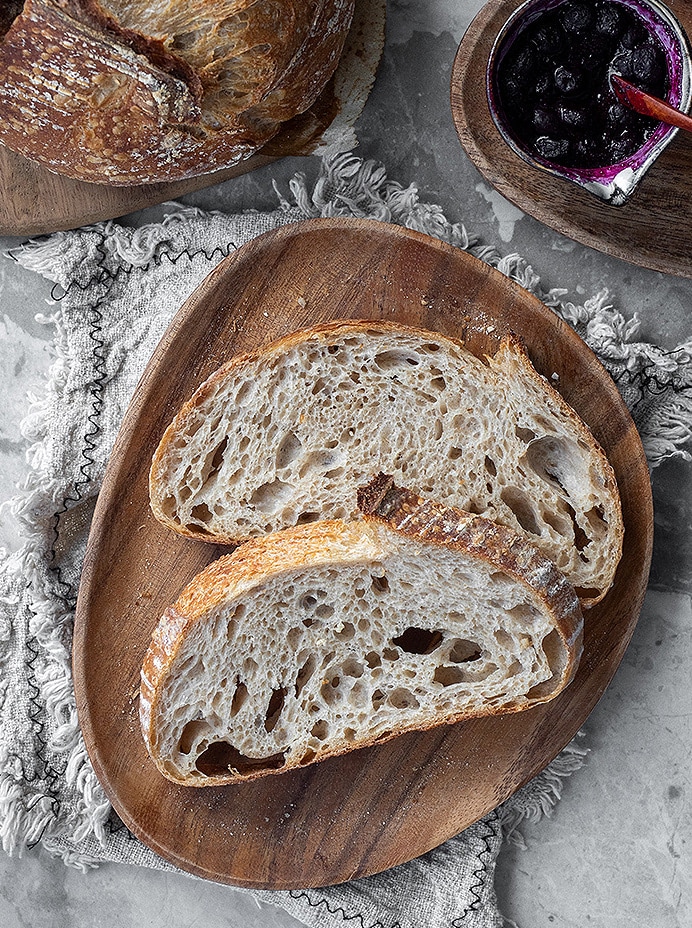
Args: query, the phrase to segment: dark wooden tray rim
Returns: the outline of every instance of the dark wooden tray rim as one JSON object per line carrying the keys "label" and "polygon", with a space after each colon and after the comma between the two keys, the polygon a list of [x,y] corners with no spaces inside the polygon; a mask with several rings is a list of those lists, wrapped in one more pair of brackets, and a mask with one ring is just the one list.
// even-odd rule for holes
{"label": "dark wooden tray rim", "polygon": [[[411,231],[372,221],[329,219],[290,225],[257,238],[223,261],[179,311],[147,367],[125,417],[96,507],[79,592],[74,641],[74,675],[79,716],[91,761],[115,809],[130,830],[165,859],[190,872],[216,881],[259,888],[297,888],[330,884],[382,871],[428,851],[476,821],[540,771],[574,736],[612,679],[636,624],[648,577],[653,523],[648,470],[638,434],[618,391],[596,358],[568,326],[527,291],[463,251]],[[177,788],[158,774],[145,751],[138,724],[139,668],[153,628],[162,612],[194,574],[219,554],[218,548],[174,537],[154,520],[148,508],[147,474],[152,452],[178,405],[225,359],[295,329],[338,317],[393,319],[464,338],[475,352],[495,349],[500,336],[510,329],[524,338],[537,369],[548,376],[556,372],[562,393],[583,416],[608,453],[620,483],[626,529],[624,554],[610,595],[587,615],[584,656],[574,683],[554,701],[525,713],[468,722],[410,736],[293,772],[235,786],[209,789]]]}

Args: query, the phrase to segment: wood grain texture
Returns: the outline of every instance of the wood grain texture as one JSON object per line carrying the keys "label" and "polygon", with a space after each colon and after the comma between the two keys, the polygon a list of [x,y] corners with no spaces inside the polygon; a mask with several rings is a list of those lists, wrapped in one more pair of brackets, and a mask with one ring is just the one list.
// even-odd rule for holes
{"label": "wood grain texture", "polygon": [[[279,155],[256,154],[232,168],[177,182],[118,187],[110,185],[91,184],[58,175],[0,145],[0,235],[31,236],[74,228],[106,219],[114,218],[167,201],[172,200],[205,187],[237,177],[277,160]],[[303,155],[307,150],[294,152]]]}
{"label": "wood grain texture", "polygon": [[[692,219],[692,136],[680,132],[646,174],[628,202],[620,207],[609,205],[572,183],[553,176],[526,163],[510,149],[493,123],[486,98],[486,67],[493,43],[508,16],[520,5],[521,0],[490,0],[470,25],[460,44],[454,63],[451,85],[452,114],[461,143],[469,157],[488,182],[523,211],[561,234],[606,254],[646,268],[683,277],[692,277],[692,249],[689,244]],[[669,0],[668,6],[688,33],[692,35],[692,6],[684,0]]]}
{"label": "wood grain texture", "polygon": [[[653,517],[648,469],[637,431],[610,377],[575,333],[531,294],[468,254],[420,234],[373,221],[328,219],[287,226],[249,242],[217,267],[179,311],[145,371],[127,413],[109,463],[95,513],[79,592],[74,641],[74,676],[80,719],[91,761],[118,814],[138,837],[169,861],[193,873],[225,883],[266,888],[293,888],[331,884],[378,872],[426,852],[477,820],[541,770],[572,739],[611,680],[634,629],[646,586],[651,555]],[[158,617],[196,573],[219,554],[221,549],[172,534],[155,521],[148,508],[148,466],[161,435],[179,406],[210,373],[236,353],[254,349],[290,331],[338,318],[389,319],[463,338],[476,354],[494,350],[503,334],[510,330],[522,337],[539,372],[558,376],[558,388],[591,427],[613,464],[621,490],[625,524],[625,550],[611,593],[586,615],[584,656],[574,682],[552,703],[515,715],[468,722],[398,739],[296,771],[246,784],[204,789],[177,787],[158,774],[145,749],[138,725],[139,668]]]}

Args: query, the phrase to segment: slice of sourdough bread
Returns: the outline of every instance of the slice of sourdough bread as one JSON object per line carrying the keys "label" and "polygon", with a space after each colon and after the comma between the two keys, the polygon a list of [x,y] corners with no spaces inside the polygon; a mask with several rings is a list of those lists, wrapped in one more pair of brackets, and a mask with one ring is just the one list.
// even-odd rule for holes
{"label": "slice of sourdough bread", "polygon": [[618,490],[612,467],[588,428],[549,383],[535,371],[520,343],[507,337],[494,357],[479,360],[459,342],[431,332],[378,321],[331,323],[287,336],[255,353],[232,359],[202,385],[169,426],[154,457],[150,475],[151,507],[156,518],[177,532],[202,540],[231,543],[318,519],[352,519],[357,517],[356,488],[381,470],[418,489],[422,495],[488,517],[527,535],[568,576],[586,606],[600,600],[610,587],[621,554],[623,527]]}
{"label": "slice of sourdough bread", "polygon": [[191,786],[221,785],[302,766],[411,731],[480,716],[519,711],[554,698],[573,678],[582,649],[582,615],[575,591],[555,565],[521,536],[481,517],[427,501],[380,476],[360,498],[367,515],[361,522],[321,521],[248,541],[201,572],[160,619],[142,667],[140,715],[145,743],[156,766],[169,780]]}

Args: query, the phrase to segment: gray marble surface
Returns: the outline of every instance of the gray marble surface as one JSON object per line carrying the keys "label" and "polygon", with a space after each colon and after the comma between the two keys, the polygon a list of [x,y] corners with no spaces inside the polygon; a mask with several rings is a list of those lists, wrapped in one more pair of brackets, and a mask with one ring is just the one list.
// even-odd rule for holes
{"label": "gray marble surface", "polygon": [[[665,463],[654,472],[655,546],[650,588],[635,635],[615,679],[585,725],[588,765],[567,781],[564,794],[551,817],[523,828],[527,848],[507,848],[501,853],[496,885],[503,912],[523,928],[690,928],[692,918],[692,464],[680,459]],[[390,0],[387,45],[374,90],[358,125],[359,155],[383,161],[391,180],[418,185],[423,199],[440,204],[446,215],[503,252],[523,254],[546,285],[564,287],[576,303],[606,287],[617,310],[640,318],[642,337],[670,347],[692,337],[692,281],[641,269],[570,241],[521,213],[491,189],[469,161],[458,143],[449,108],[449,83],[453,57],[466,27],[482,5],[481,0]],[[188,878],[109,864],[83,875],[35,851],[21,859],[0,856],[0,924],[8,928],[80,928],[84,926],[175,928],[194,925],[287,928],[298,923],[279,909],[256,903],[248,894]],[[19,240],[0,238],[0,369],[5,397],[0,409],[0,502],[10,497],[25,471],[26,443],[19,428],[31,394],[39,395],[51,359],[50,328],[41,323],[40,314],[49,312],[50,284],[19,267],[8,255]],[[315,176],[318,168],[312,159],[292,159],[185,198],[185,202],[216,209],[270,208],[277,204],[271,180],[284,189],[296,169]],[[6,508],[0,508],[0,545],[13,549],[17,531]],[[124,219],[137,225],[158,217],[155,209]]]}

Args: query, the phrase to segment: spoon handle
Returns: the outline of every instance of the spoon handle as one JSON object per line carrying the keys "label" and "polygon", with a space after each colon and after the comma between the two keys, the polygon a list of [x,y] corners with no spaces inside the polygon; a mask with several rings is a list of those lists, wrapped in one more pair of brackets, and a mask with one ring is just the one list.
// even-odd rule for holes
{"label": "spoon handle", "polygon": [[664,101],[641,90],[627,81],[618,74],[611,74],[611,81],[614,91],[620,102],[642,115],[649,116],[684,130],[692,132],[692,118],[671,106]]}

